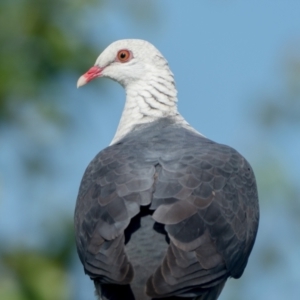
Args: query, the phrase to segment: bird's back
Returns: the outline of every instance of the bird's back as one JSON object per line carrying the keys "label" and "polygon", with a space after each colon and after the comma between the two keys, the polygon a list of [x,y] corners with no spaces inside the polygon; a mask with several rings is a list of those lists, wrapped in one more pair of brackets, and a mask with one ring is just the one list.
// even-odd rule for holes
{"label": "bird's back", "polygon": [[98,293],[105,299],[131,299],[141,300],[181,296],[204,300],[213,300],[217,298],[229,276],[237,278],[241,276],[245,267],[255,239],[258,222],[258,207],[256,185],[252,169],[244,158],[230,147],[217,144],[177,124],[172,119],[166,118],[146,125],[138,126],[120,141],[100,152],[87,168],[80,187],[75,214],[76,237],[78,252],[87,274],[94,280]]}

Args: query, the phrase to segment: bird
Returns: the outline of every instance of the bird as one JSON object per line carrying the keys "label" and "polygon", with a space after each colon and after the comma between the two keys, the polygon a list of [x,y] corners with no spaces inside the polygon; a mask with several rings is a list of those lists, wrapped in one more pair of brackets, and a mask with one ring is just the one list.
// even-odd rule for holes
{"label": "bird", "polygon": [[259,221],[259,206],[256,180],[252,167],[240,153],[231,147],[210,140],[191,126],[177,110],[177,93],[174,77],[167,61],[158,49],[148,41],[137,39],[125,39],[113,42],[99,55],[94,66],[78,79],[77,87],[81,87],[94,79],[103,77],[112,79],[124,87],[126,94],[125,106],[112,142],[95,156],[86,169],[81,182],[76,203],[74,221],[77,251],[85,272],[94,283],[96,299],[109,300],[125,299],[130,300],[163,299],[217,300],[228,278],[240,278],[246,266],[256,238]]}

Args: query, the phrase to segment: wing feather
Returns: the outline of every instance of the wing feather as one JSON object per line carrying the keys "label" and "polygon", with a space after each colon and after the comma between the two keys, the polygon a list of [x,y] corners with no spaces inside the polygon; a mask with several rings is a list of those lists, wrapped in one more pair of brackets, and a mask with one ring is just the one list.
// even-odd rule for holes
{"label": "wing feather", "polygon": [[141,207],[151,204],[150,209],[154,211],[152,219],[163,225],[169,238],[169,245],[163,261],[157,261],[157,269],[148,280],[146,290],[150,297],[164,297],[173,295],[190,296],[204,295],[202,299],[212,299],[220,293],[226,280],[230,276],[237,278],[242,275],[254,242],[257,230],[259,213],[257,192],[254,174],[248,162],[236,151],[229,147],[215,143],[188,130],[168,124],[164,127],[160,125],[160,130],[151,126],[135,131],[120,142],[101,151],[89,165],[82,180],[76,205],[75,218],[76,238],[78,253],[87,273],[99,282],[108,283],[129,284],[135,274],[125,252],[124,230],[128,227],[131,219],[139,213]]}

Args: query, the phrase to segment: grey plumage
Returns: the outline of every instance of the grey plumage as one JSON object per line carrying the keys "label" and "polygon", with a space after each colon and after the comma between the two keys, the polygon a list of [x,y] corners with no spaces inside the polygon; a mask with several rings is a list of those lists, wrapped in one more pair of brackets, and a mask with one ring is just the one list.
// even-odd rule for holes
{"label": "grey plumage", "polygon": [[254,174],[250,165],[238,152],[227,146],[216,143],[178,124],[171,118],[161,118],[153,122],[136,126],[118,142],[102,150],[87,167],[80,186],[75,213],[76,242],[79,256],[86,272],[94,281],[97,291],[105,299],[134,299],[131,289],[137,300],[180,296],[204,300],[212,300],[217,299],[228,277],[239,278],[243,273],[256,237],[259,215],[257,190]]}

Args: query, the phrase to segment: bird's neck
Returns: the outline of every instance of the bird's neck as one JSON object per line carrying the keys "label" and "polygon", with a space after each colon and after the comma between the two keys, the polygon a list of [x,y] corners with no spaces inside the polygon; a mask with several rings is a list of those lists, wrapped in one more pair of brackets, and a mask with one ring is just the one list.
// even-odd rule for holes
{"label": "bird's neck", "polygon": [[186,123],[177,110],[177,90],[176,90],[172,73],[170,72],[165,74],[161,73],[157,74],[152,74],[142,80],[132,83],[125,87],[126,91],[126,103],[115,135],[111,143],[114,144],[127,134],[138,124],[150,123],[164,117],[171,117]]}

